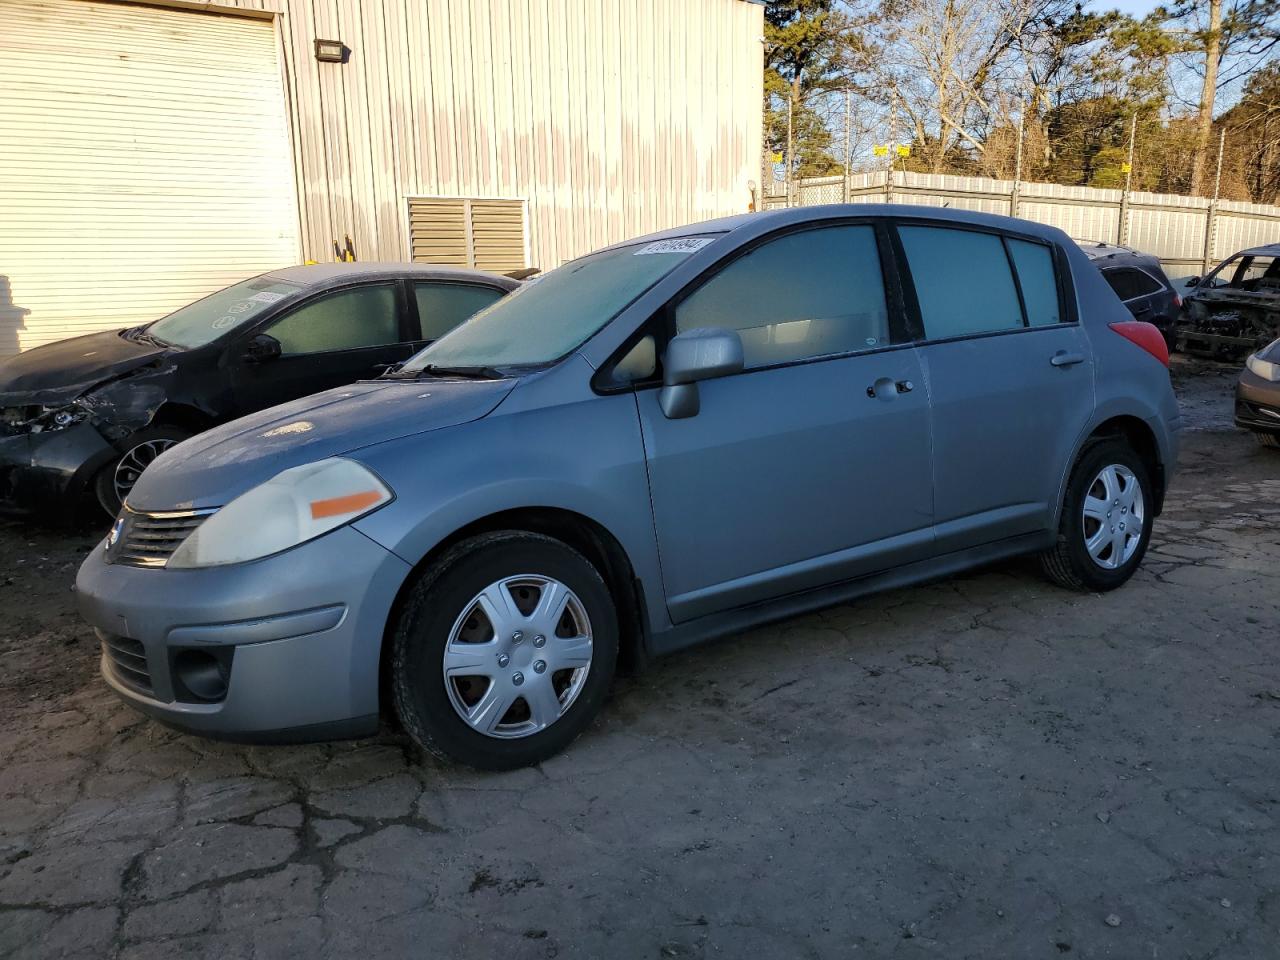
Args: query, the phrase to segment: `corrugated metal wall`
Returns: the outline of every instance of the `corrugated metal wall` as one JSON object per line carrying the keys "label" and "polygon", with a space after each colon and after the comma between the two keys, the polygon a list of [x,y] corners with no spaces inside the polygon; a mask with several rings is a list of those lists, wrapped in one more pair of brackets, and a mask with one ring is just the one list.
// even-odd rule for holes
{"label": "corrugated metal wall", "polygon": [[[1213,265],[1243,248],[1280,241],[1280,207],[1220,200],[1211,218],[1209,199],[1133,191],[1125,204],[1120,190],[1036,183],[1018,184],[1017,217],[1060,227],[1073,238],[1119,242],[1159,257],[1172,278],[1202,272],[1206,255],[1206,232],[1211,233],[1207,259]],[[896,171],[891,187],[887,187],[885,171],[851,175],[848,190],[850,202],[885,202],[939,206],[1009,215],[1013,206],[1014,181]],[[842,176],[807,179],[793,186],[796,203],[806,205],[842,202],[846,189]],[[769,196],[766,205],[786,206],[786,197]],[[1122,237],[1122,205],[1127,223]]]}
{"label": "corrugated metal wall", "polygon": [[[303,249],[315,259],[329,259],[333,241],[351,235],[359,259],[408,257],[405,197],[417,195],[527,200],[530,264],[547,268],[608,243],[669,226],[747,210],[750,181],[759,177],[762,81],[762,7],[739,0],[454,0],[283,0],[281,19],[299,173]],[[315,38],[342,40],[352,51],[346,64],[318,63],[311,48]]]}
{"label": "corrugated metal wall", "polygon": [[[69,222],[81,218],[73,253],[63,240],[38,248],[13,229],[15,207],[0,208],[9,244],[0,268],[0,355],[85,329],[147,321],[237,279],[298,259],[330,260],[350,235],[358,259],[410,259],[410,196],[521,201],[518,238],[510,204],[483,208],[473,221],[476,262],[504,266],[524,247],[521,263],[549,268],[597,247],[665,227],[747,210],[750,181],[760,176],[763,8],[745,0],[281,0],[0,0],[0,38],[12,40],[13,10],[49,19],[63,47],[4,48],[0,74],[0,154],[0,189],[22,165],[33,191],[56,197]],[[168,128],[122,122],[117,130],[139,162],[107,168],[101,161],[113,138],[92,136],[64,143],[53,119],[43,129],[63,166],[75,161],[79,186],[63,183],[51,164],[31,163],[36,137],[5,122],[14,113],[13,70],[26,69],[24,84],[44,84],[73,106],[88,83],[117,106],[148,110],[149,87],[127,49],[131,37],[144,34],[157,57],[190,87],[189,98],[171,98]],[[210,209],[175,217],[162,215],[163,199],[154,189],[169,173],[161,139],[174,146],[173,172],[198,141],[229,156],[247,141],[228,132],[238,121],[261,128],[262,110],[237,115],[236,92],[248,88],[276,111],[269,120],[277,147],[238,174],[208,161],[200,190]],[[183,268],[163,267],[197,234],[247,238],[236,218],[246,211],[277,226],[278,246],[263,260],[241,243],[223,254],[203,249]],[[57,291],[40,300],[11,266],[19,256],[41,258],[47,272],[78,275],[89,299]],[[103,296],[103,266],[114,256],[150,272],[128,292]],[[316,39],[340,40],[352,51],[346,64],[317,62],[312,45]],[[115,32],[87,32],[78,15],[50,12],[57,5],[116,22]],[[116,68],[96,79],[79,70],[63,46]],[[267,56],[252,58],[225,37],[249,33],[266,45]],[[96,180],[105,184],[92,216],[75,191]],[[143,231],[139,257],[117,243],[125,226]],[[143,201],[158,204],[156,216],[141,214]],[[43,229],[51,216],[45,211],[32,220]]]}

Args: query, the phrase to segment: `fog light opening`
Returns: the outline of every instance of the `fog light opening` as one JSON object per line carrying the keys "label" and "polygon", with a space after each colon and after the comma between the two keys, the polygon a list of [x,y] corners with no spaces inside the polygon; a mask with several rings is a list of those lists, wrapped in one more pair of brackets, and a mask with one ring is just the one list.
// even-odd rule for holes
{"label": "fog light opening", "polygon": [[196,699],[206,702],[218,702],[226,697],[231,663],[203,650],[187,649],[176,653],[173,664],[175,679]]}

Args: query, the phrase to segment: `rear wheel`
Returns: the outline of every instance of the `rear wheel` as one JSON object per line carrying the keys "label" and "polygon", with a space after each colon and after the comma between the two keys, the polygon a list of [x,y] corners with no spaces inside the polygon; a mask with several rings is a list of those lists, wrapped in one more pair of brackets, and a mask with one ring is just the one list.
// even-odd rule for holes
{"label": "rear wheel", "polygon": [[100,469],[94,479],[95,494],[103,510],[113,518],[119,513],[125,500],[146,467],[165,451],[193,435],[189,432],[179,428],[162,425],[140,431],[128,437],[117,446],[122,450],[121,456]]}
{"label": "rear wheel", "polygon": [[426,751],[484,769],[507,769],[534,764],[560,751],[582,732],[601,707],[614,671],[618,650],[617,616],[611,596],[600,574],[581,554],[554,538],[526,532],[508,531],[481,535],[454,546],[424,574],[407,601],[392,640],[391,676],[397,713],[408,734]]}
{"label": "rear wheel", "polygon": [[1064,587],[1077,590],[1108,591],[1123,585],[1133,574],[1145,554],[1152,530],[1154,496],[1146,465],[1124,440],[1106,439],[1086,447],[1071,474],[1063,504],[1056,545],[1041,554],[1042,567],[1050,579]]}

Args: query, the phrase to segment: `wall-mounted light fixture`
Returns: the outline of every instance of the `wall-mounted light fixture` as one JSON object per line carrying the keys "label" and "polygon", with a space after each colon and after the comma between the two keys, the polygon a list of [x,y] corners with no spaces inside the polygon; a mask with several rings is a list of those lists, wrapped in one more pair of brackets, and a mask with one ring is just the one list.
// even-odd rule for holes
{"label": "wall-mounted light fixture", "polygon": [[346,63],[351,52],[341,40],[316,39],[314,42],[315,58],[321,62]]}

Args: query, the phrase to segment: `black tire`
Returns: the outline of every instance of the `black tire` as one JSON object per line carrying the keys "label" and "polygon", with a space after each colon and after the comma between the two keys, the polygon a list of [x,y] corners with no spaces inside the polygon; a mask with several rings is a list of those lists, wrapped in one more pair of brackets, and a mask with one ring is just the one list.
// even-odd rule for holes
{"label": "black tire", "polygon": [[[1149,543],[1154,519],[1155,497],[1148,471],[1142,460],[1127,442],[1116,439],[1103,439],[1088,445],[1081,453],[1072,471],[1064,497],[1056,544],[1040,554],[1041,567],[1048,578],[1060,586],[1077,591],[1104,592],[1118,588],[1128,581],[1142,561]],[[1126,467],[1138,481],[1144,504],[1144,528],[1134,553],[1126,562],[1114,569],[1104,568],[1093,560],[1086,546],[1083,511],[1085,498],[1091,485],[1105,467],[1114,464]]]}
{"label": "black tire", "polygon": [[1276,449],[1280,449],[1280,435],[1258,432],[1255,435],[1259,444],[1265,447]]}
{"label": "black tire", "polygon": [[122,508],[122,499],[116,487],[116,472],[122,461],[132,451],[147,444],[173,445],[189,438],[193,435],[190,431],[167,425],[157,425],[134,433],[115,444],[120,454],[99,470],[93,480],[94,493],[102,509],[112,518],[116,517]]}
{"label": "black tire", "polygon": [[[548,536],[520,531],[502,531],[475,536],[452,547],[420,577],[409,595],[394,630],[390,663],[391,681],[396,712],[406,732],[426,753],[486,770],[505,770],[536,764],[561,751],[586,728],[602,706],[614,674],[618,655],[619,631],[615,606],[604,580],[592,564],[569,546]],[[591,625],[592,647],[590,667],[576,698],[558,719],[540,731],[514,739],[499,739],[474,730],[454,709],[444,683],[444,653],[453,625],[479,593],[503,578],[531,573],[552,578],[567,586],[580,599]]]}

